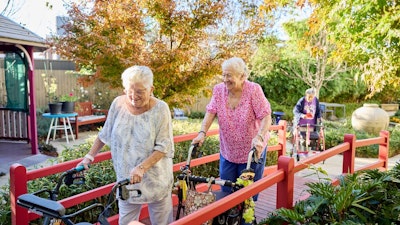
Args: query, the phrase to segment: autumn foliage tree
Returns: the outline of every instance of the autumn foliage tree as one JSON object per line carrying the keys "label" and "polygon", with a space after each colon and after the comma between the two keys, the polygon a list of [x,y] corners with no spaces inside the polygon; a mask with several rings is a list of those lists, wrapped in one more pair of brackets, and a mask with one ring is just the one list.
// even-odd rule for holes
{"label": "autumn foliage tree", "polygon": [[95,70],[94,78],[108,83],[113,87],[120,87],[120,75],[125,68],[134,65],[148,65],[154,73],[155,90],[154,94],[166,101],[172,106],[193,103],[195,94],[210,91],[210,87],[215,81],[216,75],[220,74],[220,65],[223,59],[233,56],[243,57],[246,61],[250,56],[255,45],[267,27],[266,18],[260,15],[259,4],[246,1],[210,0],[193,0],[183,1],[161,0],[145,0],[141,1],[125,0],[91,0],[76,5],[71,3],[69,12],[70,20],[64,27],[65,31],[64,35],[53,39],[54,44],[63,56],[76,62],[78,69],[83,68]]}

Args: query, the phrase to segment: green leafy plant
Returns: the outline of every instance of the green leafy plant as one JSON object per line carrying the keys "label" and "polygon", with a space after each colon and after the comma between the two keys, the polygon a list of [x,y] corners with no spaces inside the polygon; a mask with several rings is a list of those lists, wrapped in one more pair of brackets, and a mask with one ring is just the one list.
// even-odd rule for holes
{"label": "green leafy plant", "polygon": [[71,93],[64,95],[61,96],[60,99],[61,102],[74,102],[78,100],[78,97],[76,96],[71,92]]}
{"label": "green leafy plant", "polygon": [[396,164],[394,168],[388,171],[369,170],[343,176],[339,178],[340,182],[339,186],[332,186],[330,182],[312,182],[307,184],[310,197],[295,204],[293,209],[280,208],[270,214],[259,224],[268,224],[270,225],[287,223],[292,224],[398,224],[400,221],[400,194],[399,190],[400,186],[399,174],[400,170],[400,164]]}
{"label": "green leafy plant", "polygon": [[[61,199],[87,191],[115,182],[116,178],[111,159],[103,162],[92,164],[90,169],[84,172],[85,181],[84,184],[74,184],[69,187],[64,184],[61,186],[58,199]],[[59,163],[72,160],[78,158],[82,158],[90,149],[93,144],[94,138],[88,139],[86,143],[76,146],[73,148],[66,148],[56,160],[53,160],[53,163]],[[53,189],[59,174],[53,175],[33,180],[28,182],[28,191],[29,193],[46,188]],[[76,223],[84,221],[96,222],[99,212],[95,211],[89,211],[79,215],[74,218],[74,222]],[[71,208],[67,209],[67,213],[72,213],[93,203],[92,201],[83,203]],[[106,195],[93,200],[103,204],[107,204]],[[114,205],[112,210],[114,214],[118,212],[117,205]],[[102,150],[102,152],[110,150],[106,145]],[[33,223],[41,224],[39,219]]]}
{"label": "green leafy plant", "polygon": [[[344,121],[324,121],[325,131],[324,129],[326,149],[336,146],[343,143],[343,139],[345,134],[355,134],[357,139],[357,140],[364,139],[373,138],[377,135],[368,134],[367,132],[360,131],[356,131],[352,128],[350,119],[348,119]],[[400,126],[391,126],[386,129],[390,132],[389,157],[400,154]],[[362,157],[369,158],[378,156],[379,146],[377,145],[368,145],[370,146],[358,147],[356,153],[356,157]]]}
{"label": "green leafy plant", "polygon": [[11,212],[9,191],[9,186],[5,186],[7,185],[0,187],[0,225],[6,225],[10,224],[11,219]]}

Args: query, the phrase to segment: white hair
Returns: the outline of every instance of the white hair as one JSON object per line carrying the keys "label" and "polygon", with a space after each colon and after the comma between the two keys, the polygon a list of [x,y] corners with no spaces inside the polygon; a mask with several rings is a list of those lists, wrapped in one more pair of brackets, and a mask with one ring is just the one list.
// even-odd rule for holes
{"label": "white hair", "polygon": [[247,67],[243,59],[238,57],[233,57],[226,60],[222,63],[222,70],[229,68],[233,69],[235,72],[236,73],[240,75],[244,75],[245,78],[248,78],[249,74],[248,68]]}
{"label": "white hair", "polygon": [[316,93],[316,92],[315,88],[310,88],[305,91],[305,95],[315,95]]}
{"label": "white hair", "polygon": [[133,83],[141,82],[148,89],[150,89],[153,85],[153,74],[150,68],[146,66],[139,66],[135,65],[126,69],[122,74],[121,76],[122,82],[122,84],[125,90],[128,90]]}

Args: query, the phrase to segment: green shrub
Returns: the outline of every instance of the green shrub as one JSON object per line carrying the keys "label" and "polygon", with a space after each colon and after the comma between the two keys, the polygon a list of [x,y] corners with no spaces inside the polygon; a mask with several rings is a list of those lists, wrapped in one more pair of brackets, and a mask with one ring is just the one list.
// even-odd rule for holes
{"label": "green shrub", "polygon": [[52,120],[43,117],[42,114],[44,113],[44,109],[38,109],[36,115],[37,120],[36,124],[37,124],[38,139],[41,140],[45,140],[47,136],[51,121]]}
{"label": "green shrub", "polygon": [[0,187],[0,225],[6,225],[10,224],[11,218],[11,206],[10,208],[11,201],[10,203],[9,186],[7,185],[3,185],[5,186]]}
{"label": "green shrub", "polygon": [[[360,131],[356,131],[352,128],[350,119],[346,119],[348,120],[338,122],[338,121],[324,121],[325,131],[325,139],[326,149],[328,149],[343,143],[345,134],[355,134],[357,140],[372,138],[377,137],[377,135],[375,135]],[[391,157],[400,154],[400,127],[389,127],[388,130],[390,132],[389,153],[389,157]],[[379,145],[370,145],[363,147],[358,147],[356,150],[356,157],[373,158],[377,158],[379,150]]]}
{"label": "green shrub", "polygon": [[[115,182],[116,178],[111,159],[96,164],[92,164],[89,170],[84,172],[84,176],[85,180],[84,184],[74,184],[68,187],[64,183],[60,188],[59,197],[57,198],[61,199],[81,193]],[[61,155],[53,163],[60,163],[83,157],[90,149],[93,144],[93,138],[84,143],[73,148],[67,148],[63,150]],[[55,186],[58,178],[60,174],[53,175],[33,180],[28,182],[28,191],[29,193],[44,189],[53,189]],[[96,222],[99,211],[93,210],[95,211],[89,211],[75,217],[73,222]],[[107,196],[103,196],[95,200],[80,204],[74,207],[67,209],[67,213],[72,213],[89,205],[98,202],[104,205],[107,203]],[[113,207],[114,216],[118,210],[116,203]],[[106,145],[102,150],[102,152],[110,150]],[[32,223],[36,222],[40,225],[41,218]],[[48,197],[47,195],[42,197]]]}
{"label": "green shrub", "polygon": [[203,119],[205,115],[205,112],[191,112],[188,116],[189,118],[196,119]]}
{"label": "green shrub", "polygon": [[305,200],[300,201],[296,203],[293,209],[280,208],[271,213],[263,220],[259,224],[267,224],[271,225],[288,223],[289,224],[387,224],[399,224],[400,220],[400,194],[399,190],[400,186],[399,178],[400,170],[400,164],[396,164],[393,169],[385,172],[374,170],[363,171],[341,177],[339,186],[332,186],[330,182],[325,182],[321,181],[317,182],[307,183],[308,189],[310,196]]}

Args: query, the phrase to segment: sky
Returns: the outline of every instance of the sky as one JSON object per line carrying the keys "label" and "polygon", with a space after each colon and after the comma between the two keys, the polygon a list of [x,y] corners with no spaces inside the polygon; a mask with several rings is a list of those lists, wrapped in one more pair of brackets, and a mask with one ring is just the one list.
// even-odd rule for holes
{"label": "sky", "polygon": [[[56,32],[56,16],[63,16],[67,15],[67,10],[63,6],[62,0],[14,0],[15,8],[19,9],[12,15],[4,15],[12,20],[20,24],[41,37],[46,39],[46,36]],[[0,11],[2,11],[6,4],[7,0],[0,0]],[[46,8],[46,1],[53,5],[53,9]]]}

